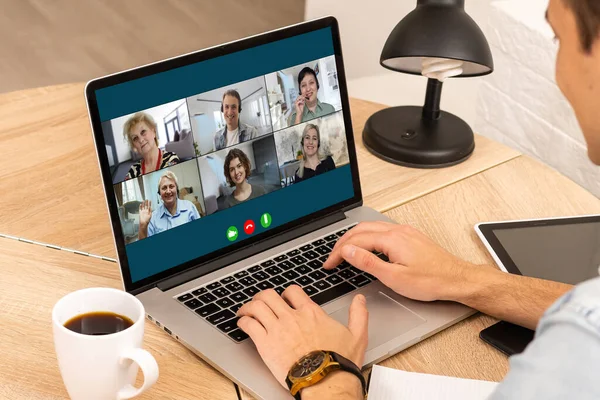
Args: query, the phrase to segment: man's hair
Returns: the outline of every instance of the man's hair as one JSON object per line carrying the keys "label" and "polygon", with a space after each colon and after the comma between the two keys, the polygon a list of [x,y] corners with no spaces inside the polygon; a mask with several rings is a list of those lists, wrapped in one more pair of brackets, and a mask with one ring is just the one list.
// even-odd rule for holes
{"label": "man's hair", "polygon": [[141,122],[145,122],[147,126],[155,131],[155,142],[157,146],[159,145],[158,140],[157,125],[151,115],[143,112],[137,112],[127,120],[123,127],[123,133],[124,137],[127,141],[131,149],[134,148],[130,133],[134,126]]}
{"label": "man's hair", "polygon": [[[238,91],[236,90],[228,90],[223,94],[222,103],[227,95],[228,96],[235,97],[238,101],[238,110],[241,111],[241,97]],[[221,107],[221,111],[223,111],[223,107]]]}
{"label": "man's hair", "polygon": [[224,164],[224,174],[226,178],[227,182],[232,188],[235,184],[231,179],[229,171],[230,169],[230,164],[233,159],[238,158],[242,164],[245,170],[246,178],[250,177],[250,171],[251,167],[249,158],[242,150],[235,148],[230,150],[226,156]]}
{"label": "man's hair", "polygon": [[563,0],[567,6],[572,10],[575,16],[578,28],[581,43],[585,52],[590,53],[594,44],[600,33],[600,2],[597,0]]}

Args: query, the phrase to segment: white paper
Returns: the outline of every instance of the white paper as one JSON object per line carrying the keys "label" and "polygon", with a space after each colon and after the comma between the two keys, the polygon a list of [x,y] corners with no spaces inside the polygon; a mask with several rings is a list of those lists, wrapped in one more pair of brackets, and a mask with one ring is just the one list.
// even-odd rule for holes
{"label": "white paper", "polygon": [[368,400],[421,400],[425,399],[438,400],[484,400],[491,394],[498,383],[493,382],[458,378],[410,372],[375,365],[371,373]]}

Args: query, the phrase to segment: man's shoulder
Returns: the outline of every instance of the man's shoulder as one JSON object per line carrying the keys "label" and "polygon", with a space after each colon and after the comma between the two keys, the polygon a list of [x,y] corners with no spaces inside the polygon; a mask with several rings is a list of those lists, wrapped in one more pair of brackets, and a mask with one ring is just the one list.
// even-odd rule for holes
{"label": "man's shoulder", "polygon": [[247,124],[240,122],[240,133],[243,132],[252,132],[257,130],[257,128],[255,126]]}
{"label": "man's shoulder", "polygon": [[548,318],[558,314],[569,315],[582,318],[586,320],[593,316],[595,320],[595,324],[600,327],[600,277],[597,277],[583,282],[579,284],[560,298],[546,310],[544,317]]}
{"label": "man's shoulder", "polygon": [[185,199],[180,199],[182,198],[178,199],[179,209],[183,211],[187,211],[192,210],[192,211],[196,208],[194,204],[190,201]]}
{"label": "man's shoulder", "polygon": [[162,203],[157,206],[157,207],[152,213],[151,222],[156,219],[160,219],[163,215],[165,213],[165,209],[163,204]]}
{"label": "man's shoulder", "polygon": [[585,281],[577,285],[573,290],[574,296],[579,296],[592,297],[598,300],[599,305],[600,303],[600,276],[592,279]]}

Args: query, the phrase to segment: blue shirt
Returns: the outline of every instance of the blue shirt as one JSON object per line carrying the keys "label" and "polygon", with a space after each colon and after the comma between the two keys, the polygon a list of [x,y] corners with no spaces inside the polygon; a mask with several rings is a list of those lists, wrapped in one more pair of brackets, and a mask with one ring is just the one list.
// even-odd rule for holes
{"label": "blue shirt", "polygon": [[600,399],[600,277],[581,283],[554,303],[545,313],[541,319],[536,330],[535,339],[531,342],[523,353],[510,357],[510,371],[488,400],[497,400],[570,399],[585,400]]}
{"label": "blue shirt", "polygon": [[184,224],[186,223],[201,218],[194,204],[187,200],[177,199],[177,206],[175,214],[171,215],[162,202],[156,211],[153,212],[148,228],[148,237],[153,235]]}

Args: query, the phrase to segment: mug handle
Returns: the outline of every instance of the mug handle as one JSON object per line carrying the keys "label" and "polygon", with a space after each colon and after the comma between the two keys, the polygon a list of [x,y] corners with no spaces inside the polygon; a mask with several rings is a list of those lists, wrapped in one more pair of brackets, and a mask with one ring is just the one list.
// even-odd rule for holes
{"label": "mug handle", "polygon": [[130,399],[139,395],[152,386],[157,381],[159,374],[158,364],[152,355],[146,350],[139,348],[131,348],[126,350],[119,360],[120,365],[129,360],[131,360],[139,365],[144,375],[144,381],[141,387],[137,388],[130,384],[127,385],[117,392],[117,400],[121,400]]}

